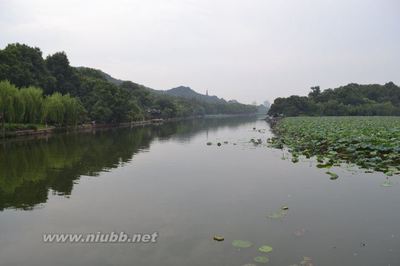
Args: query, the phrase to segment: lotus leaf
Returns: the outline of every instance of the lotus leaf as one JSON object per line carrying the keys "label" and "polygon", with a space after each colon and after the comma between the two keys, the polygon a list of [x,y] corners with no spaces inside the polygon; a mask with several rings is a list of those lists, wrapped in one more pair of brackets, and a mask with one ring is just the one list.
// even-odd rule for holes
{"label": "lotus leaf", "polygon": [[269,258],[264,256],[258,256],[254,258],[254,261],[258,263],[267,263],[269,262]]}

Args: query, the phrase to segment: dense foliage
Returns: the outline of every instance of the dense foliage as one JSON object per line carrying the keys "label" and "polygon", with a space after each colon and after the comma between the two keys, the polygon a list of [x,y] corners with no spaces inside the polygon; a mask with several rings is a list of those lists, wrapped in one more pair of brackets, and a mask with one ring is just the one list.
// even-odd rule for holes
{"label": "dense foliage", "polygon": [[63,95],[58,92],[56,92],[51,95],[44,97],[41,89],[34,87],[23,88],[19,89],[8,81],[0,81],[0,116],[3,123],[17,123],[30,124],[47,123],[66,126],[76,125],[84,116],[85,112],[83,106],[77,98],[72,97],[68,94]]}
{"label": "dense foliage", "polygon": [[[39,122],[45,118],[50,122],[61,124],[76,123],[76,111],[72,116],[70,113],[61,119],[61,113],[71,111],[72,99],[77,98],[75,102],[81,102],[87,113],[87,120],[93,120],[104,123],[116,123],[155,118],[165,118],[184,117],[211,114],[225,114],[256,113],[256,107],[235,102],[210,103],[194,99],[188,99],[167,95],[132,82],[117,80],[99,70],[82,67],[71,67],[67,56],[63,51],[48,56],[44,59],[39,48],[34,48],[21,44],[10,44],[4,49],[0,51],[0,80],[8,80],[18,88],[35,87],[36,94],[41,94],[41,89],[44,95],[49,96],[43,106],[35,105],[43,113],[35,113],[35,118],[30,117],[29,121]],[[1,107],[7,115],[7,121],[17,121],[28,122],[27,116],[20,106],[14,106],[15,110],[11,110],[1,101]],[[64,101],[63,110],[60,106],[60,100]]]}
{"label": "dense foliage", "polygon": [[52,88],[55,88],[56,78],[52,76],[47,68],[41,52],[39,48],[32,48],[26,45],[18,44],[10,44],[4,49],[0,51],[0,80],[8,80],[19,88],[24,87],[33,86],[42,88],[47,93],[51,92]]}
{"label": "dense foliage", "polygon": [[274,130],[277,136],[268,140],[273,147],[279,148],[288,147],[293,155],[293,161],[297,162],[300,155],[306,156],[308,158],[315,156],[319,162],[318,167],[329,167],[343,163],[354,163],[363,168],[384,172],[388,175],[396,174],[400,174],[400,118],[396,117],[289,117],[281,120],[274,126]]}
{"label": "dense foliage", "polygon": [[325,116],[387,116],[400,115],[400,87],[396,86],[392,81],[384,85],[379,85],[375,84],[369,85],[350,84],[334,89],[328,89],[321,92],[320,87],[312,87],[308,97],[303,96],[291,96],[287,98],[276,98],[268,113],[274,116],[280,115],[289,116],[296,116],[305,115],[316,116],[320,115]]}

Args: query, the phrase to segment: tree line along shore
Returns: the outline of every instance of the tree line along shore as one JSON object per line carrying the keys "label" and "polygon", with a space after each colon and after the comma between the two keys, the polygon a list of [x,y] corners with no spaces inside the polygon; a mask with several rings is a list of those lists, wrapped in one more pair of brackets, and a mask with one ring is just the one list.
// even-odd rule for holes
{"label": "tree line along shore", "polygon": [[353,83],[333,89],[328,89],[321,91],[319,86],[312,87],[308,96],[300,96],[294,95],[284,98],[276,98],[268,113],[271,116],[363,116],[400,116],[400,87],[392,82],[389,82],[383,85],[377,84],[367,84],[365,85]]}
{"label": "tree line along shore", "polygon": [[8,44],[4,49],[0,49],[0,114],[2,131],[39,130],[48,127],[75,127],[79,125],[95,122],[101,124],[137,123],[154,119],[170,119],[221,114],[229,115],[236,114],[252,114],[257,112],[257,106],[238,103],[237,101],[226,101],[222,99],[216,102],[211,102],[168,95],[164,93],[130,81],[123,81],[115,79],[100,70],[84,67],[74,67],[70,65],[67,55],[63,52],[58,52],[44,58],[40,49],[23,44]]}

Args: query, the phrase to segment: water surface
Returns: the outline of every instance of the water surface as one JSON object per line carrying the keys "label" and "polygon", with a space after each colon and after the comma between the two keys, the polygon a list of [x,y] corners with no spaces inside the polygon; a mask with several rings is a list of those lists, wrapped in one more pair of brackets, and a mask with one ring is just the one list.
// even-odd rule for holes
{"label": "water surface", "polygon": [[[299,265],[304,256],[311,258],[313,265],[372,265],[400,265],[400,186],[398,177],[392,177],[394,187],[381,187],[385,176],[376,173],[369,174],[344,168],[333,170],[340,175],[339,180],[331,181],[323,169],[317,169],[313,161],[303,160],[296,164],[282,158],[288,156],[279,150],[249,143],[250,138],[266,140],[271,134],[265,122],[252,118],[224,118],[185,121],[141,128],[121,129],[74,134],[61,134],[36,140],[14,140],[3,143],[0,148],[0,265],[174,265],[242,265],[252,262],[254,256],[263,255],[256,249],[262,245],[271,245],[274,250],[267,255],[271,261],[266,265]],[[158,243],[140,244],[123,244],[101,243],[94,244],[46,243],[42,242],[42,234],[50,232],[88,233],[120,231],[131,233],[159,232]],[[254,242],[253,248],[239,250],[231,246],[231,242],[237,239]],[[283,204],[289,207],[287,215],[281,219],[271,219],[267,216],[278,211]],[[211,239],[216,234],[224,235],[225,242],[216,242]],[[229,141],[218,148],[215,142]],[[215,144],[207,147],[207,141]]]}

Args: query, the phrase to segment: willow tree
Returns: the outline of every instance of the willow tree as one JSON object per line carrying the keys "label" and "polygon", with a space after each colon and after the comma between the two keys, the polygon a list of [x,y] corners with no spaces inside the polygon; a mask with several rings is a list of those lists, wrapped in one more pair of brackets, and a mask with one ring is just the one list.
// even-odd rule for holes
{"label": "willow tree", "polygon": [[51,95],[46,97],[44,101],[43,116],[43,120],[45,123],[56,124],[66,126],[73,125],[75,126],[81,119],[85,111],[82,105],[78,99],[70,96],[69,94],[63,95],[57,92]]}
{"label": "willow tree", "polygon": [[65,108],[63,102],[63,95],[57,92],[52,94],[52,95],[45,98],[43,112],[43,119],[46,124],[49,123],[62,125],[64,120],[64,116]]}
{"label": "willow tree", "polygon": [[70,96],[71,95],[67,94],[63,96],[62,97],[62,101],[64,108],[64,118],[63,120],[65,125],[69,125],[76,126],[79,121],[84,113],[84,109],[82,105],[78,99]]}
{"label": "willow tree", "polygon": [[43,102],[44,102],[42,89],[34,87],[27,87],[29,88],[24,88],[20,90],[20,98],[24,105],[24,109],[23,118],[21,122],[24,123],[39,123],[41,120],[43,113]]}
{"label": "willow tree", "polygon": [[18,89],[8,81],[1,81],[0,84],[0,118],[2,123],[3,135],[4,137],[5,133],[5,123],[7,122],[11,123],[15,116],[14,104],[14,100],[16,96],[18,93]]}

